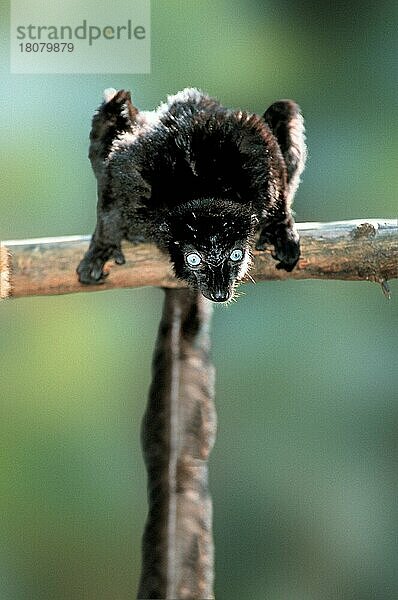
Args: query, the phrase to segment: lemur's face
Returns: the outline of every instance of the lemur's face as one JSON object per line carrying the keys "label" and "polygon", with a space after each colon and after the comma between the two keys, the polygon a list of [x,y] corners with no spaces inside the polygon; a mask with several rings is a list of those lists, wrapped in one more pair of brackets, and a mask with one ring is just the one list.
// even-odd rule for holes
{"label": "lemur's face", "polygon": [[221,248],[215,245],[205,248],[201,245],[200,249],[190,244],[181,244],[181,254],[178,261],[174,262],[177,276],[185,280],[193,287],[198,289],[207,298],[215,302],[227,302],[233,295],[236,282],[243,278],[247,271],[250,260],[250,256],[246,241],[238,240],[228,248]]}
{"label": "lemur's face", "polygon": [[215,302],[226,302],[233,296],[236,283],[246,275],[251,261],[250,247],[253,224],[251,216],[243,207],[222,200],[202,200],[191,203],[172,216],[169,221],[170,235],[168,249],[177,277],[184,280],[192,287],[199,290],[205,297]]}

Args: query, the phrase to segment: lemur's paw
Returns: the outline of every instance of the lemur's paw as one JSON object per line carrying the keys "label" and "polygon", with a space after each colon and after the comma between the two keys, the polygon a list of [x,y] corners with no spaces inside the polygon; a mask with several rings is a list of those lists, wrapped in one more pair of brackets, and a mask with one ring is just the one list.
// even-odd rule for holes
{"label": "lemur's paw", "polygon": [[78,276],[81,283],[89,285],[96,285],[103,284],[109,273],[103,271],[104,263],[111,258],[113,258],[116,264],[121,265],[126,262],[123,252],[120,248],[116,248],[112,251],[108,249],[93,253],[90,249],[80,263],[77,269]]}
{"label": "lemur's paw", "polygon": [[283,269],[289,272],[293,270],[299,259],[300,255],[300,245],[298,233],[293,229],[288,228],[279,230],[275,236],[273,241],[274,245],[274,251],[273,258],[280,261],[276,266],[277,269]]}
{"label": "lemur's paw", "polygon": [[78,276],[80,283],[88,285],[98,285],[103,284],[108,274],[103,271],[103,267],[104,263],[102,259],[98,258],[94,259],[89,257],[84,257],[80,263],[77,269]]}
{"label": "lemur's paw", "polygon": [[267,247],[268,247],[274,243],[274,239],[272,233],[268,230],[265,227],[260,233],[260,235],[256,243],[255,248],[256,250],[263,251],[267,249]]}

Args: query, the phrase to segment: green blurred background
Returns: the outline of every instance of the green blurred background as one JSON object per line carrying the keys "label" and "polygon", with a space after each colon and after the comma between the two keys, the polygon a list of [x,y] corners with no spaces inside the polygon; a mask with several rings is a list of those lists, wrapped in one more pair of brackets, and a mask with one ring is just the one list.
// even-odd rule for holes
{"label": "green blurred background", "polygon": [[[390,600],[398,598],[397,505],[397,282],[392,283],[393,299],[389,303],[375,284],[306,281],[247,285],[237,304],[214,310],[213,353],[217,374],[218,439],[210,461],[216,553],[216,594],[218,599],[317,600]],[[292,97],[301,104],[307,123],[309,162],[295,204],[298,221],[396,216],[397,86],[397,3],[393,0],[354,2],[200,0],[152,0],[152,71],[150,75],[9,75],[9,7],[1,1],[0,239],[91,233],[95,222],[95,184],[86,155],[90,120],[105,87],[130,88],[138,107],[153,109],[167,94],[188,86],[199,86],[230,106],[261,112],[275,99]],[[140,566],[140,541],[146,515],[146,478],[138,440],[149,381],[151,355],[163,298],[158,289],[138,289],[48,298],[21,299],[0,304],[1,356],[1,475],[0,600],[127,600],[135,597]]]}

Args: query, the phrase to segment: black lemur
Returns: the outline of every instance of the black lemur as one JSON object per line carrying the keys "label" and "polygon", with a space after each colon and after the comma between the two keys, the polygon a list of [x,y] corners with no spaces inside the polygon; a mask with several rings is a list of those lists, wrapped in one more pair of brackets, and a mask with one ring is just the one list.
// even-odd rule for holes
{"label": "black lemur", "polygon": [[139,111],[132,103],[129,91],[105,90],[104,101],[93,117],[89,155],[98,183],[98,197],[97,224],[89,249],[77,269],[80,281],[87,284],[101,284],[106,276],[103,269],[106,260],[113,258],[117,264],[124,264],[121,240],[152,242],[169,254],[176,276],[214,302],[225,302],[233,296],[235,284],[247,274],[251,260],[251,248],[255,240],[257,249],[264,249],[269,243],[274,246],[274,256],[279,262],[276,266],[291,272],[300,256],[299,240],[290,208],[305,164],[306,152],[303,117],[297,104],[289,100],[273,103],[262,116],[238,110],[230,110],[197,89],[189,88],[169,97],[156,111]]}

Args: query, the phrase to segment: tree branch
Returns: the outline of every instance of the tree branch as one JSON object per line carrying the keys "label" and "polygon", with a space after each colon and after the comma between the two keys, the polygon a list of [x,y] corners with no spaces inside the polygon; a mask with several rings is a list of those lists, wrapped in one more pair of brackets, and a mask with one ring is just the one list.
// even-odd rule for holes
{"label": "tree branch", "polygon": [[[183,283],[174,278],[168,259],[154,246],[148,244],[132,245],[126,243],[123,248],[126,258],[126,265],[116,268],[109,262],[110,277],[101,286],[84,286],[79,283],[74,270],[86,251],[90,236],[71,236],[60,238],[51,238],[0,242],[0,298],[61,294],[141,286],[184,287]],[[314,279],[370,280],[381,283],[398,277],[398,220],[365,219],[360,220],[325,223],[302,223],[297,225],[301,240],[301,260],[291,273],[276,269],[270,250],[263,252],[254,252],[254,262],[250,274],[256,281],[290,279]]]}

